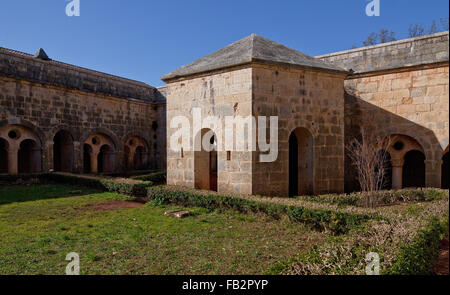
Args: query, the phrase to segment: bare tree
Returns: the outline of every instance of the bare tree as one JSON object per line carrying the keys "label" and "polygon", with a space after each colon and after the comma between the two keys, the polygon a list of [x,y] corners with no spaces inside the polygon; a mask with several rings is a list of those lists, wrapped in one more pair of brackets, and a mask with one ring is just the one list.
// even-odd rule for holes
{"label": "bare tree", "polygon": [[394,41],[396,40],[394,32],[386,29],[381,29],[379,33],[372,32],[363,43],[364,46],[368,46],[375,45],[380,43],[384,43]]}
{"label": "bare tree", "polygon": [[389,168],[389,154],[386,152],[390,145],[391,139],[389,138],[384,139],[378,138],[371,140],[370,141],[363,128],[362,130],[360,139],[354,139],[348,144],[346,146],[347,153],[357,173],[357,179],[360,185],[361,189],[365,196],[365,206],[375,208],[378,202],[375,192],[383,189],[388,181],[387,177]]}
{"label": "bare tree", "polygon": [[379,35],[379,39],[380,43],[384,43],[394,41],[396,40],[395,35],[395,33],[386,29],[381,29]]}
{"label": "bare tree", "polygon": [[409,30],[409,37],[411,38],[416,37],[423,36],[425,32],[424,26],[420,24],[416,24],[414,25],[410,25]]}
{"label": "bare tree", "polygon": [[434,19],[430,27],[428,34],[433,34],[438,32],[438,28],[437,27],[436,22]]}
{"label": "bare tree", "polygon": [[364,42],[363,40],[363,45],[366,46],[376,45],[378,43],[377,39],[378,41],[378,34],[377,34],[373,32],[367,37],[367,38]]}

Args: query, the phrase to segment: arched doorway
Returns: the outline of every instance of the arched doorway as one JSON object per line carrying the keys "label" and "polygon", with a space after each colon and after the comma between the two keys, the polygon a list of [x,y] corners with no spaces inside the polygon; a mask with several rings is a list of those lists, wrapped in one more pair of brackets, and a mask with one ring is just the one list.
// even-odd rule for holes
{"label": "arched doorway", "polygon": [[213,131],[209,129],[202,129],[197,136],[196,141],[194,155],[194,176],[195,188],[200,189],[210,190],[217,191],[218,176],[217,163],[218,160],[216,146],[217,148],[217,140],[215,135]]}
{"label": "arched doorway", "polygon": [[87,173],[111,173],[115,171],[116,163],[116,146],[112,140],[107,135],[101,134],[93,134],[88,137],[84,142],[83,150],[84,172]]}
{"label": "arched doorway", "polygon": [[113,148],[109,145],[106,144],[101,146],[100,150],[97,157],[98,169],[98,173],[111,173],[114,171],[113,164],[113,158],[114,152]]}
{"label": "arched doorway", "polygon": [[7,141],[5,139],[1,138],[0,139],[0,173],[8,173],[8,157],[9,145]]}
{"label": "arched doorway", "polygon": [[390,136],[389,137],[389,146],[388,151],[391,157],[392,171],[392,189],[400,189],[406,187],[425,187],[425,156],[423,147],[417,140],[409,136],[401,134],[395,134]]}
{"label": "arched doorway", "polygon": [[125,158],[124,156],[125,164],[125,168],[129,170],[143,170],[148,168],[148,158],[149,150],[147,142],[143,138],[136,136],[132,136],[127,140],[125,144],[124,150]]}
{"label": "arched doorway", "polygon": [[289,141],[289,196],[308,195],[314,195],[314,143],[312,134],[306,128],[297,128],[290,134]]}
{"label": "arched doorway", "polygon": [[74,163],[73,156],[74,152],[73,137],[68,131],[60,130],[54,137],[53,153],[54,161],[54,170],[64,172],[72,172],[73,168],[73,161]]}
{"label": "arched doorway", "polygon": [[41,172],[41,149],[39,144],[35,141],[31,139],[24,139],[20,144],[18,155],[18,169],[19,173],[34,173]]}
{"label": "arched doorway", "polygon": [[133,165],[134,170],[142,170],[146,168],[146,159],[145,161],[146,155],[145,148],[142,146],[138,146],[137,148],[136,146],[135,152],[133,158]]}
{"label": "arched doorway", "polygon": [[441,187],[444,189],[449,189],[449,156],[448,147],[442,159],[442,163],[441,182]]}
{"label": "arched doorway", "polygon": [[406,153],[404,157],[403,172],[403,177],[402,182],[403,184],[403,188],[412,187],[425,187],[425,156],[421,151],[413,150]]}

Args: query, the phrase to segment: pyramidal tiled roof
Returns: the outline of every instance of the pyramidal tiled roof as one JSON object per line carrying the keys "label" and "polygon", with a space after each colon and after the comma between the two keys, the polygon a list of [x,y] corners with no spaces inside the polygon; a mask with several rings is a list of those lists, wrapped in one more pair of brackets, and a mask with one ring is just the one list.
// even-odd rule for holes
{"label": "pyramidal tiled roof", "polygon": [[197,60],[170,73],[162,76],[162,80],[169,80],[175,78],[214,70],[248,63],[256,61],[281,64],[285,64],[343,72],[345,72],[344,69],[327,62],[315,58],[255,34],[252,34],[211,54]]}

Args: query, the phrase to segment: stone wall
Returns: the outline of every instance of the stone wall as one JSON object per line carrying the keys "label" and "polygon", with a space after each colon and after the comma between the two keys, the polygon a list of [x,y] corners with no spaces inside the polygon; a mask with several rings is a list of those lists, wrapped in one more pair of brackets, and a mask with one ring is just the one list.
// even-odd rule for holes
{"label": "stone wall", "polygon": [[[346,97],[345,114],[345,134],[347,143],[359,135],[362,128],[373,137],[387,137],[392,135],[411,138],[421,146],[415,150],[423,150],[425,157],[425,185],[433,187],[441,187],[441,167],[444,150],[448,150],[449,138],[449,76],[448,53],[448,32],[442,33],[341,52],[318,57],[354,71],[353,75],[349,76],[345,82]],[[346,191],[358,189],[351,165],[347,158],[346,165]],[[402,161],[394,163],[394,171],[397,165],[404,165]]]}
{"label": "stone wall", "polygon": [[[192,187],[208,185],[209,181],[204,179],[209,177],[207,167],[200,161],[196,161],[196,157],[205,158],[201,153],[193,151],[194,138],[198,138],[199,130],[193,131],[193,108],[201,108],[201,118],[209,116],[218,116],[221,120],[226,116],[251,116],[252,82],[252,72],[250,68],[238,68],[220,72],[220,71],[203,76],[196,76],[174,81],[167,81],[167,142],[168,146],[167,153],[167,183]],[[232,192],[248,194],[252,193],[252,176],[251,151],[226,151],[224,147],[217,154],[218,173],[217,182],[219,192]],[[178,130],[178,125],[171,129],[170,122],[175,116],[185,116],[189,121],[191,128],[189,135],[190,143],[190,150],[184,147],[183,152],[171,150],[170,143],[171,136]],[[219,142],[223,143],[223,126],[214,130]],[[210,125],[203,127],[213,129]],[[199,187],[209,189],[209,187]]]}
{"label": "stone wall", "polygon": [[373,46],[365,47],[339,52],[318,56],[316,58],[332,63],[356,74],[377,71],[389,70],[428,64],[444,63],[448,63],[449,59],[449,31],[429,35],[396,41]]}
{"label": "stone wall", "polygon": [[[298,162],[300,174],[298,178],[299,186],[299,194],[316,194],[336,192],[342,192],[344,188],[344,93],[343,84],[346,75],[314,70],[304,70],[297,67],[258,65],[253,68],[253,115],[258,116],[278,116],[279,155],[277,161],[270,163],[263,163],[258,160],[258,153],[255,153],[253,171],[253,193],[284,196],[288,196],[289,182],[289,140],[291,133],[295,132],[300,146],[307,144],[312,145],[311,152],[299,153]],[[307,142],[311,135],[313,140]],[[302,176],[301,170],[305,171]]]}
{"label": "stone wall", "polygon": [[[34,133],[39,139],[42,150],[42,171],[53,170],[53,141],[56,134],[62,130],[68,131],[73,139],[73,172],[83,172],[84,156],[83,146],[93,134],[108,137],[114,147],[113,161],[114,171],[122,171],[126,162],[124,155],[125,144],[129,138],[135,136],[141,138],[147,143],[146,152],[148,156],[148,168],[163,169],[165,165],[165,104],[159,95],[158,90],[143,83],[96,72],[52,61],[44,61],[26,54],[0,49],[0,133],[6,133],[13,129],[24,128]],[[12,143],[13,139],[3,134],[4,139]]]}

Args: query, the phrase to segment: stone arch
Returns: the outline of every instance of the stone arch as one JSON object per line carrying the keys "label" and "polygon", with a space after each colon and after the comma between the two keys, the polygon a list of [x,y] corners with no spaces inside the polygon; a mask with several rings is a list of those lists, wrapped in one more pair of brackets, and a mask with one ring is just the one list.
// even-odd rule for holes
{"label": "stone arch", "polygon": [[97,156],[98,169],[98,173],[110,173],[114,172],[114,160],[115,162],[114,156],[115,154],[114,149],[111,145],[107,144],[103,144],[100,148],[99,152]]}
{"label": "stone arch", "polygon": [[34,136],[34,137],[38,139],[42,147],[42,143],[48,138],[45,135],[45,133],[41,131],[41,129],[37,127],[37,126],[30,122],[17,117],[16,117],[6,120],[0,121],[0,131],[4,128],[8,128],[8,126],[19,126],[23,128],[28,129]]}
{"label": "stone arch", "polygon": [[54,171],[68,172],[72,172],[74,167],[74,140],[72,135],[73,134],[66,130],[60,130],[54,135],[53,140],[53,167]]}
{"label": "stone arch", "polygon": [[[83,171],[86,173],[109,173],[114,172],[116,167],[117,151],[117,147],[111,138],[107,134],[99,133],[95,133],[88,136],[83,142],[82,159],[83,157]],[[87,158],[88,156],[89,160]]]}
{"label": "stone arch", "polygon": [[133,170],[142,170],[148,168],[149,156],[149,146],[146,140],[139,136],[131,136],[125,141],[124,148],[124,167],[128,170],[132,169]]}
{"label": "stone arch", "polygon": [[313,136],[309,130],[303,127],[299,127],[290,132],[289,138],[289,154],[288,158],[289,166],[289,196],[306,195],[314,195],[314,140]]}
{"label": "stone arch", "polygon": [[444,189],[449,189],[449,146],[447,146],[443,153],[441,171],[442,169],[441,176],[441,187]]}
{"label": "stone arch", "polygon": [[392,189],[399,189],[408,186],[416,186],[421,187],[425,186],[425,163],[426,155],[422,145],[414,138],[408,135],[400,134],[394,134],[389,137],[389,146],[387,151],[390,153],[392,166]]}
{"label": "stone arch", "polygon": [[8,173],[8,161],[9,145],[8,141],[5,139],[0,137],[0,174],[3,173]]}
{"label": "stone arch", "polygon": [[21,141],[19,146],[18,157],[18,171],[20,174],[25,173],[37,173],[42,171],[41,162],[41,148],[40,144],[35,140],[27,138]]}
{"label": "stone arch", "polygon": [[[4,120],[0,125],[0,137],[3,138],[3,146],[6,146],[5,142],[7,142],[8,154],[8,158],[7,162],[9,174],[26,173],[36,173],[42,171],[42,131],[34,132],[38,129],[31,124],[25,122],[25,125],[11,124],[4,125]],[[6,155],[3,151],[3,157]],[[27,127],[32,125],[32,128]]]}
{"label": "stone arch", "polygon": [[195,188],[217,191],[218,175],[217,171],[218,167],[217,144],[217,136],[210,128],[204,128],[197,133],[195,140],[196,144],[194,150],[194,178]]}
{"label": "stone arch", "polygon": [[120,151],[121,147],[119,138],[112,132],[110,130],[103,128],[96,128],[88,130],[87,130],[83,132],[82,133],[80,137],[80,142],[82,143],[86,142],[86,140],[94,134],[100,134],[109,138],[110,142],[112,142],[113,146],[116,151]]}

